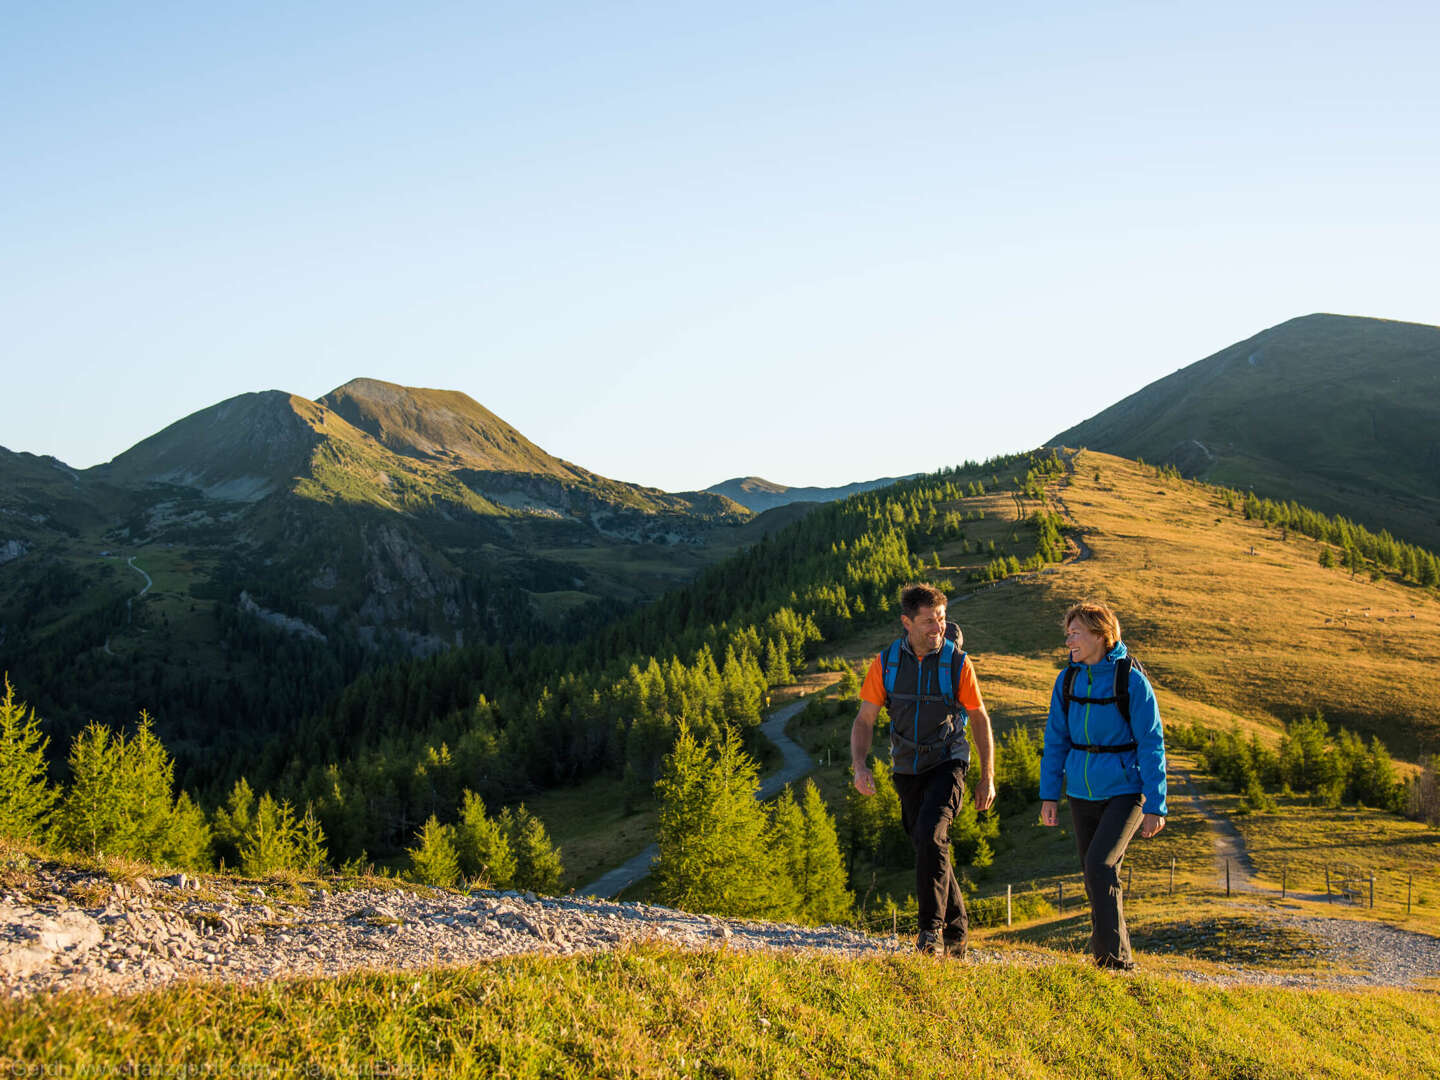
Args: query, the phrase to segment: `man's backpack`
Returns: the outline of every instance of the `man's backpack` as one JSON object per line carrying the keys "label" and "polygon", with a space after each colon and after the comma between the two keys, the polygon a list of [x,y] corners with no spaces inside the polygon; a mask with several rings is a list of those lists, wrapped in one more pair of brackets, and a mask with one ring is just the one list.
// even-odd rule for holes
{"label": "man's backpack", "polygon": [[[1128,655],[1116,661],[1114,696],[1098,698],[1076,696],[1073,692],[1073,686],[1079,667],[1076,663],[1068,666],[1062,681],[1062,705],[1067,716],[1071,703],[1094,704],[1116,704],[1127,726],[1131,726],[1129,679],[1132,669],[1139,672],[1142,676],[1146,674],[1143,665],[1136,659]],[[1138,744],[1134,741],[1124,744],[1097,745],[1071,744],[1075,748],[1097,753],[1127,751],[1136,749]]]}
{"label": "man's backpack", "polygon": [[[940,696],[947,705],[954,706],[957,702],[959,677],[966,655],[956,644],[955,640],[948,635],[942,643],[937,667],[939,682]],[[887,698],[893,694],[900,664],[904,638],[897,638],[881,655],[883,682]],[[931,695],[917,695],[917,699],[923,699]]]}

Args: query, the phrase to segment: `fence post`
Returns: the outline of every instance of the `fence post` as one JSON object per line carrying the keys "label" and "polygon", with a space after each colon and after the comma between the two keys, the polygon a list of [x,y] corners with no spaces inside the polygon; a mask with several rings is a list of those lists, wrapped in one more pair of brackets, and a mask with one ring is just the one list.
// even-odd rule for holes
{"label": "fence post", "polygon": [[1225,875],[1226,897],[1229,898],[1231,894],[1230,860],[1227,858],[1225,861]]}
{"label": "fence post", "polygon": [[1007,883],[1006,890],[1006,922],[1007,928],[1012,926],[1012,886]]}
{"label": "fence post", "polygon": [[1174,892],[1174,878],[1175,874],[1176,858],[1172,855],[1170,862],[1169,893],[1172,897]]}
{"label": "fence post", "polygon": [[892,936],[898,939],[898,908],[892,908]]}
{"label": "fence post", "polygon": [[1327,863],[1326,870],[1326,886],[1327,902],[1331,902],[1331,888],[1330,869]]}
{"label": "fence post", "polygon": [[1407,905],[1406,903],[1407,916],[1411,914],[1411,896],[1413,884],[1413,872],[1409,872],[1407,879]]}
{"label": "fence post", "polygon": [[1285,899],[1286,895],[1287,877],[1287,867],[1282,867],[1282,899]]}
{"label": "fence post", "polygon": [[1064,891],[1063,880],[1058,885],[1058,910],[1060,914],[1063,914],[1064,906]]}
{"label": "fence post", "polygon": [[1375,880],[1375,875],[1372,871],[1369,878],[1369,906],[1373,911],[1375,904],[1374,898]]}

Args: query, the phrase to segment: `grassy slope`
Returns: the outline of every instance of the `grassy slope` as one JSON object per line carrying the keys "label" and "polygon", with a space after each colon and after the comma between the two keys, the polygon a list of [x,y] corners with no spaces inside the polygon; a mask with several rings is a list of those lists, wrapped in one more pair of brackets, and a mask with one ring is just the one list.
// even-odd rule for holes
{"label": "grassy slope", "polygon": [[[961,555],[958,543],[940,551],[941,569],[964,598],[952,602],[951,615],[961,623],[998,733],[1022,723],[1038,735],[1063,655],[1059,618],[1068,604],[1084,596],[1104,597],[1119,610],[1126,639],[1152,673],[1166,721],[1224,728],[1234,724],[1273,743],[1284,721],[1319,707],[1332,722],[1379,735],[1402,757],[1440,748],[1440,723],[1433,714],[1434,672],[1440,661],[1440,600],[1433,592],[1385,581],[1376,583],[1317,565],[1317,543],[1293,534],[1286,539],[1223,508],[1205,485],[1157,479],[1153,469],[1104,454],[1082,452],[1072,476],[1058,492],[1080,527],[1092,557],[984,589],[962,583],[970,570],[989,561],[989,554]],[[1005,821],[995,864],[980,882],[982,895],[1008,882],[1049,892],[1062,880],[1079,895],[1069,829],[1037,830],[1028,811]],[[1213,888],[1216,881],[1208,831],[1186,802],[1176,799],[1169,826],[1154,842],[1134,845],[1129,861],[1139,889],[1168,886],[1171,857],[1176,859],[1178,888]],[[544,797],[531,801],[575,866],[588,868],[574,883],[592,880],[610,857],[618,863],[648,843],[647,830],[629,830],[623,843],[610,831],[579,826],[566,804]],[[837,813],[848,783],[848,714],[816,727],[792,727],[791,735],[816,755],[831,758],[812,775]],[[987,518],[965,525],[972,541],[1006,543],[1017,522],[1037,504],[1005,494],[963,500],[963,509],[985,509]],[[819,649],[865,663],[895,631],[878,623]],[[876,881],[875,893],[903,897],[914,889],[905,874]],[[1256,862],[1261,878],[1280,880],[1264,853]],[[1367,863],[1385,867],[1384,846],[1370,851]],[[1371,813],[1381,831],[1396,819]],[[622,820],[613,797],[604,815]],[[1309,822],[1306,808],[1296,810],[1296,821]],[[814,676],[822,686],[839,676]]]}
{"label": "grassy slope", "polygon": [[[1440,446],[1434,435],[1440,424],[1440,328],[1403,322],[1318,314],[1288,321],[1169,375],[1055,437],[1053,443],[1083,446],[1150,461],[1174,460],[1207,479],[1343,514],[1433,548],[1440,545]],[[1202,442],[1213,458],[1206,459],[1190,440]]]}
{"label": "grassy slope", "polygon": [[785,955],[681,954],[643,949],[581,958],[518,958],[467,969],[298,981],[246,989],[201,984],[121,1000],[69,996],[0,1005],[0,1062],[76,1066],[108,1063],[157,1066],[204,1062],[216,1069],[265,1062],[337,1075],[364,1069],[423,1076],[945,1076],[996,1065],[1017,1076],[1382,1077],[1429,1074],[1440,1068],[1440,999],[1401,992],[1342,993],[1206,988],[1163,977],[1113,978],[1063,959],[1040,967],[943,964],[909,955],[860,960]]}

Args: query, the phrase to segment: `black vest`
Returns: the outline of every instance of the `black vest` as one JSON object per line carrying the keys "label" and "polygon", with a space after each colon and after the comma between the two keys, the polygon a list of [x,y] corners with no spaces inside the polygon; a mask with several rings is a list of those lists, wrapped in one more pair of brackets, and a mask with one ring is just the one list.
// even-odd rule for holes
{"label": "black vest", "polygon": [[887,659],[893,656],[898,659],[891,688],[887,688],[887,707],[891,717],[890,736],[893,773],[915,775],[950,762],[969,763],[970,754],[966,728],[969,715],[957,699],[965,655],[957,649],[953,654],[951,687],[955,696],[944,698],[939,663],[943,650],[932,652],[919,663],[907,639],[900,638],[898,651],[889,646],[881,656],[882,673],[888,683]]}

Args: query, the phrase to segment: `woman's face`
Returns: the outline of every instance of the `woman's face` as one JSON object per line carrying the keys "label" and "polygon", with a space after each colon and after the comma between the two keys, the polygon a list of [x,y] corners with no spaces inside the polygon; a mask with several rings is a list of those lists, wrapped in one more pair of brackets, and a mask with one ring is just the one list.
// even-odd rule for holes
{"label": "woman's face", "polygon": [[1091,664],[1099,662],[1104,656],[1106,651],[1104,638],[1090,630],[1080,618],[1074,618],[1067,625],[1065,638],[1072,662]]}

